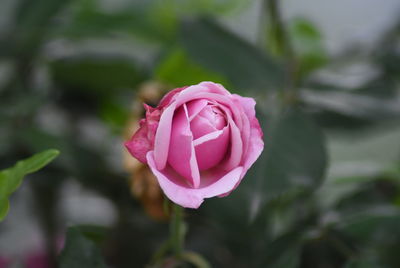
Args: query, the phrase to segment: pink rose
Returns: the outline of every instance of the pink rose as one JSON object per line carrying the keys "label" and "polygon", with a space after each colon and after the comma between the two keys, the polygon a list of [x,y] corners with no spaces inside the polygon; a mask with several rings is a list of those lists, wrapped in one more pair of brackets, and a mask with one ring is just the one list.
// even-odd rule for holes
{"label": "pink rose", "polygon": [[255,103],[254,99],[231,94],[221,85],[210,82],[203,82],[197,85],[175,89],[165,95],[156,109],[146,105],[146,118],[141,120],[139,129],[125,145],[129,152],[140,161],[148,164],[156,177],[163,191],[170,200],[184,207],[193,208],[198,208],[205,198],[217,196],[222,197],[227,195],[236,188],[247,171],[260,155],[264,146],[262,138],[263,134],[255,114]]}

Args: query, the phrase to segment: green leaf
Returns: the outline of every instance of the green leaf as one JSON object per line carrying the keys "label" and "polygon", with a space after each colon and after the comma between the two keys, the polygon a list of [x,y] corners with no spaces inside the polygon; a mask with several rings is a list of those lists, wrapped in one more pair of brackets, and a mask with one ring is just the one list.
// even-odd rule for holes
{"label": "green leaf", "polygon": [[[206,0],[187,1],[175,0],[171,0],[167,1],[163,0],[155,0],[154,8],[161,13],[175,13],[180,16],[198,14],[207,14],[216,15],[220,16],[224,14],[237,11],[241,8],[247,7],[250,3],[249,1],[233,0],[212,0],[214,1]],[[166,14],[163,15],[166,16]]]}
{"label": "green leaf", "polygon": [[400,224],[400,209],[396,207],[388,205],[383,205],[379,206],[371,207],[362,211],[354,212],[349,215],[342,218],[339,224],[339,228],[344,232],[359,240],[364,241],[367,243],[373,241],[372,238],[377,238],[384,237],[388,238],[396,235],[400,235],[398,228]]}
{"label": "green leaf", "polygon": [[302,18],[297,18],[290,23],[289,28],[289,32],[292,43],[297,56],[299,59],[300,70],[301,76],[320,67],[327,62],[327,54],[323,45],[322,40],[322,36],[319,31],[312,22]]}
{"label": "green leaf", "polygon": [[35,172],[42,168],[52,161],[53,159],[59,155],[59,150],[50,149],[43,152],[37,154],[27,159],[19,161],[12,167],[4,170],[0,171],[0,221],[3,220],[7,213],[9,205],[8,197],[19,187],[22,182],[23,178],[28,174]]}
{"label": "green leaf", "polygon": [[300,262],[301,248],[301,244],[303,239],[301,233],[294,229],[293,231],[285,234],[276,239],[270,243],[265,247],[265,253],[260,259],[262,263],[261,263],[260,267],[283,268],[292,268],[298,267]]}
{"label": "green leaf", "polygon": [[264,267],[279,268],[294,268],[299,267],[300,261],[301,250],[300,247],[293,247],[293,246],[288,248],[281,254],[283,255],[278,256],[274,262]]}
{"label": "green leaf", "polygon": [[0,221],[5,218],[5,217],[7,214],[9,210],[9,203],[8,199],[0,199]]}
{"label": "green leaf", "polygon": [[65,246],[60,255],[59,262],[60,268],[80,267],[91,268],[103,268],[107,267],[101,255],[100,251],[97,247],[95,243],[84,235],[81,231],[79,227],[69,227],[67,233],[66,242]]}
{"label": "green leaf", "polygon": [[75,38],[82,38],[112,35],[116,33],[130,34],[135,37],[147,42],[167,43],[175,40],[179,18],[183,16],[202,14],[214,14],[220,16],[227,13],[235,12],[248,6],[251,1],[233,0],[219,0],[215,1],[205,0],[188,1],[174,0],[149,0],[147,1],[129,1],[121,2],[110,10],[104,8],[102,4],[97,1],[74,1],[71,9],[72,17],[71,21],[61,29],[60,35]]}
{"label": "green leaf", "polygon": [[64,28],[60,27],[58,34],[63,37],[75,38],[102,37],[112,35],[118,33],[129,34],[137,38],[150,42],[165,42],[172,39],[176,34],[177,18],[177,14],[170,9],[168,4],[164,0],[162,6],[160,2],[160,9],[155,5],[154,1],[130,1],[125,7],[114,10],[111,12],[100,7],[98,1],[74,1],[73,6],[71,10],[72,16],[71,22],[65,25]]}
{"label": "green leaf", "polygon": [[[346,216],[341,217],[338,222],[338,226],[348,237],[352,239],[354,245],[358,248],[360,253],[356,256],[357,258],[350,262],[347,267],[397,267],[400,262],[400,258],[398,254],[398,242],[400,238],[400,232],[399,228],[400,222],[400,209],[393,206],[383,204],[378,206],[371,206],[364,209],[355,209]],[[370,201],[365,198],[367,204]]]}
{"label": "green leaf", "polygon": [[282,84],[282,72],[280,66],[251,44],[246,42],[213,21],[208,19],[198,19],[196,20],[187,20],[182,23],[180,32],[182,44],[187,51],[190,57],[196,62],[213,71],[220,73],[226,77],[236,86],[240,89],[247,90],[253,90],[276,89]]}
{"label": "green leaf", "polygon": [[263,189],[265,194],[270,197],[278,195],[290,190],[307,189],[314,189],[321,184],[324,177],[327,161],[327,156],[324,138],[320,129],[314,123],[311,118],[298,108],[291,108],[284,111],[274,119],[269,122],[269,126],[265,131],[266,136],[265,139],[267,151],[264,155],[264,159],[259,164],[258,176],[261,176],[264,184]]}
{"label": "green leaf", "polygon": [[156,78],[164,82],[166,82],[175,86],[189,85],[193,85],[203,81],[211,81],[215,82],[220,83],[229,88],[228,83],[224,77],[220,75],[208,70],[189,59],[187,53],[180,49],[175,49],[164,58],[159,64],[156,68],[155,73]]}
{"label": "green leaf", "polygon": [[364,256],[367,258],[354,259],[350,260],[344,267],[345,268],[372,268],[381,267],[377,261],[373,259],[368,256]]}
{"label": "green leaf", "polygon": [[127,88],[134,88],[139,82],[143,80],[143,74],[138,68],[134,59],[127,58],[126,55],[117,55],[83,54],[60,59],[51,62],[51,72],[53,77],[57,84],[69,88],[84,90],[92,90],[96,92],[109,93],[114,89]]}

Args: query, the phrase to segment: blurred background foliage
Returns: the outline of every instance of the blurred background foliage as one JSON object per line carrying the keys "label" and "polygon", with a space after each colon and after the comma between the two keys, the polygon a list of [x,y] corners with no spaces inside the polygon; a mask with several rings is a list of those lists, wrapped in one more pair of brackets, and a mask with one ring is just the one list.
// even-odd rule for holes
{"label": "blurred background foliage", "polygon": [[[357,27],[351,28],[353,39],[339,50],[318,24],[306,16],[288,15],[284,12],[299,8],[295,1],[217,0],[0,0],[0,169],[6,169],[19,160],[49,148],[61,151],[58,159],[39,172],[30,175],[19,190],[10,197],[10,213],[0,225],[0,267],[83,267],[158,267],[175,267],[174,259],[161,259],[160,248],[168,236],[168,223],[150,217],[131,193],[130,178],[122,166],[123,134],[132,115],[133,103],[140,102],[140,92],[149,90],[149,83],[156,83],[162,88],[170,89],[207,80],[221,83],[231,91],[256,98],[259,118],[264,129],[266,146],[263,154],[238,188],[229,197],[208,199],[199,210],[186,210],[187,233],[185,248],[200,255],[187,253],[187,261],[178,267],[206,267],[204,260],[214,267],[400,267],[400,43],[399,2],[338,1],[332,10],[325,9],[326,25],[340,25],[341,19],[349,28],[347,10],[374,34],[374,41],[364,40]],[[311,0],[304,3],[314,15],[322,4]],[[376,16],[388,18],[384,27],[373,27]],[[375,9],[388,13],[370,13]]]}

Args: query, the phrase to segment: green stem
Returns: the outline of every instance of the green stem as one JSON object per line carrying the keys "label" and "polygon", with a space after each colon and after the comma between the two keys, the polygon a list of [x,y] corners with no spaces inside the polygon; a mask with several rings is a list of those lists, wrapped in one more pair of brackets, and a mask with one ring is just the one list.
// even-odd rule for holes
{"label": "green stem", "polygon": [[160,247],[154,254],[151,262],[156,266],[161,263],[164,259],[167,253],[172,252],[176,260],[181,260],[185,259],[184,246],[184,239],[186,231],[186,227],[185,223],[183,219],[183,213],[184,209],[176,204],[168,205],[171,204],[167,199],[163,206],[167,210],[173,209],[169,212],[171,217],[170,220],[170,236],[168,240],[163,243]]}
{"label": "green stem", "polygon": [[286,82],[283,93],[283,99],[284,103],[290,104],[296,102],[298,98],[296,90],[299,82],[298,75],[298,65],[297,60],[289,35],[285,24],[282,19],[280,7],[279,0],[265,0],[265,11],[268,15],[270,27],[270,40],[277,51],[274,51],[279,55],[280,55],[285,62],[285,70],[286,76],[285,80]]}
{"label": "green stem", "polygon": [[274,52],[280,55],[288,56],[288,55],[291,50],[290,44],[288,42],[286,33],[284,25],[281,16],[279,4],[278,0],[265,0],[265,7],[269,20],[270,35],[271,41],[275,44],[275,48],[278,50]]}
{"label": "green stem", "polygon": [[183,209],[181,206],[174,204],[173,207],[172,215],[170,226],[170,233],[171,237],[170,238],[172,249],[174,253],[175,257],[180,258],[182,257],[184,241],[185,231],[185,225],[183,219]]}

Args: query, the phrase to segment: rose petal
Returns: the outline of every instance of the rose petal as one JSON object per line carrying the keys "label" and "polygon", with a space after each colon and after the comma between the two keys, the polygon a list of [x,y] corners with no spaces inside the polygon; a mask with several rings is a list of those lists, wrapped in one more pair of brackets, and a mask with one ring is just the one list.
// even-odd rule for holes
{"label": "rose petal", "polygon": [[160,185],[167,197],[175,203],[187,208],[198,208],[204,200],[206,198],[222,195],[232,190],[240,179],[243,168],[239,166],[220,177],[212,176],[217,173],[209,174],[205,180],[211,182],[213,182],[208,185],[197,189],[189,188],[180,182],[182,180],[177,173],[176,173],[168,166],[163,170],[161,171],[157,169],[154,157],[154,152],[150,151],[147,155],[147,161],[153,173],[157,178]]}
{"label": "rose petal", "polygon": [[209,133],[214,132],[217,130],[211,123],[207,118],[197,115],[190,123],[190,128],[193,134],[195,140],[196,139],[200,137]]}
{"label": "rose petal", "polygon": [[209,93],[215,93],[225,95],[231,95],[229,91],[225,89],[222,85],[217,83],[206,81],[199,83],[199,86],[203,86],[207,88]]}
{"label": "rose petal", "polygon": [[211,93],[207,93],[207,91],[204,87],[196,86],[191,86],[181,92],[176,98],[176,105],[178,106],[193,100],[202,99],[206,99],[211,101],[217,104],[220,108],[224,106],[228,108],[231,112],[234,120],[238,127],[241,128],[242,126],[240,111],[236,106],[234,102],[232,101],[231,96],[227,96],[219,94]]}
{"label": "rose petal", "polygon": [[161,100],[157,108],[162,108],[170,104],[173,100],[176,95],[183,90],[187,88],[188,87],[180,87],[182,88],[177,88],[167,93]]}
{"label": "rose petal", "polygon": [[239,129],[235,122],[233,120],[231,116],[230,110],[227,110],[227,108],[220,105],[219,107],[225,112],[228,123],[230,130],[231,135],[230,140],[231,146],[230,150],[230,154],[229,156],[224,163],[220,164],[224,166],[225,170],[230,170],[235,167],[239,165],[241,161],[243,153],[243,144],[241,134]]}
{"label": "rose petal", "polygon": [[223,134],[225,129],[227,129],[227,127],[226,126],[223,130],[219,130],[209,133],[198,138],[193,141],[194,146],[197,146],[202,144],[208,141],[213,140],[218,138]]}
{"label": "rose petal", "polygon": [[230,128],[231,138],[230,137],[231,144],[231,148],[230,157],[227,162],[225,166],[225,168],[229,170],[239,165],[241,161],[242,157],[243,149],[243,145],[239,129],[230,117],[228,117],[228,120]]}
{"label": "rose petal", "polygon": [[263,134],[262,130],[258,121],[256,117],[255,108],[256,103],[254,99],[240,96],[235,94],[232,95],[236,102],[241,104],[246,115],[250,123],[250,135],[248,141],[248,147],[246,152],[243,158],[242,162],[243,168],[244,166],[242,177],[252,165],[258,158],[264,149]]}
{"label": "rose petal", "polygon": [[200,184],[200,178],[199,169],[197,163],[196,156],[193,143],[193,138],[192,134],[190,130],[189,119],[187,112],[186,105],[184,105],[177,110],[173,119],[168,158],[168,162],[176,171],[178,173],[186,179],[192,187],[197,188]]}
{"label": "rose petal", "polygon": [[154,149],[155,154],[155,158],[157,165],[158,169],[162,170],[166,166],[169,148],[171,131],[172,121],[176,106],[176,103],[173,103],[165,109],[161,116],[155,138]]}
{"label": "rose petal", "polygon": [[130,154],[143,163],[146,163],[146,156],[147,152],[151,150],[151,146],[150,142],[147,138],[147,126],[144,119],[142,119],[139,130],[137,130],[130,140],[124,143],[125,146],[130,153]]}
{"label": "rose petal", "polygon": [[243,149],[242,159],[243,161],[246,156],[248,151],[249,145],[249,141],[251,137],[251,128],[249,120],[245,114],[244,113],[242,117],[243,127],[241,133],[243,144]]}
{"label": "rose petal", "polygon": [[146,155],[148,151],[153,150],[155,135],[156,131],[158,127],[158,123],[160,116],[160,111],[151,107],[147,105],[143,105],[146,111],[146,118],[141,120],[139,123],[140,127],[131,138],[129,141],[125,142],[126,147],[132,156],[133,156],[143,163],[146,163]]}
{"label": "rose petal", "polygon": [[[219,163],[223,160],[228,150],[229,140],[229,127],[226,127],[222,130],[216,131],[203,136],[198,139],[194,141],[197,163],[198,161],[198,166],[200,171],[209,169],[209,168],[213,167]],[[203,181],[203,175],[202,178]]]}
{"label": "rose petal", "polygon": [[207,106],[208,102],[207,100],[202,99],[200,100],[196,100],[186,103],[188,111],[189,117],[189,121],[193,120],[193,119],[197,114],[201,112],[204,107]]}
{"label": "rose petal", "polygon": [[208,105],[202,109],[199,113],[198,116],[200,116],[206,118],[214,128],[219,130],[226,126],[226,122],[224,114],[221,111],[217,106],[218,105]]}

